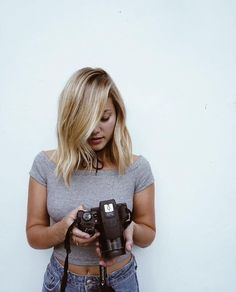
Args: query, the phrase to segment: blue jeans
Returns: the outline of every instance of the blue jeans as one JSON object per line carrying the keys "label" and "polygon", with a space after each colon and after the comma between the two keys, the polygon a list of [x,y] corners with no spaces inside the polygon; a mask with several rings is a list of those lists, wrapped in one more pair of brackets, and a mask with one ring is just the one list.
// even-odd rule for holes
{"label": "blue jeans", "polygon": [[[133,255],[131,261],[121,269],[112,273],[108,275],[107,280],[108,285],[112,287],[116,292],[139,292],[138,282],[136,273],[137,265]],[[66,289],[66,292],[96,292],[99,287],[99,276],[80,276],[74,273],[68,272],[68,277]],[[61,280],[63,276],[64,268],[58,261],[53,255],[47,267],[44,277],[44,280],[42,292],[49,292],[47,291],[60,292]]]}

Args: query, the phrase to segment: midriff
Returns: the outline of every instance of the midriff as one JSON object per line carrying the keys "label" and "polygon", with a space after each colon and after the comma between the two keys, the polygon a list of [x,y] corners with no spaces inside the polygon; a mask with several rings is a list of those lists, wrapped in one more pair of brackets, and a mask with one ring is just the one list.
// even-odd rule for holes
{"label": "midriff", "polygon": [[[70,264],[68,266],[68,271],[81,276],[92,275],[99,275],[99,266],[82,266]],[[120,269],[129,263],[131,259],[132,255],[129,255],[129,257],[120,262],[114,264],[108,267],[107,268],[107,273],[109,274]],[[57,259],[60,264],[64,267],[64,262],[58,259]]]}

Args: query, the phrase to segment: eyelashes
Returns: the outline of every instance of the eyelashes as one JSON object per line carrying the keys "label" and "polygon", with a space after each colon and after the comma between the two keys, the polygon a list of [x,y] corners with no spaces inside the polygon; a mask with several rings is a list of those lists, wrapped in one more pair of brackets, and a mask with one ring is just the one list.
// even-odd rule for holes
{"label": "eyelashes", "polygon": [[105,122],[109,120],[110,118],[110,116],[106,117],[102,117],[101,120],[103,122]]}

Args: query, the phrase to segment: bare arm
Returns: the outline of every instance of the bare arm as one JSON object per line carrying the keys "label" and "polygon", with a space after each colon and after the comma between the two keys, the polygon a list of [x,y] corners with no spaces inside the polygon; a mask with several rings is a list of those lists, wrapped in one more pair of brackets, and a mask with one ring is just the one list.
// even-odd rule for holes
{"label": "bare arm", "polygon": [[151,244],[154,239],[156,234],[155,219],[155,202],[154,198],[155,190],[154,183],[144,190],[134,195],[133,216],[134,225],[133,234],[133,240],[135,244],[141,247],[146,247]]}
{"label": "bare arm", "polygon": [[63,242],[69,224],[68,220],[63,220],[51,226],[50,227],[50,223],[49,216],[47,210],[47,191],[46,187],[42,185],[35,180],[31,176],[29,180],[28,197],[28,206],[27,215],[26,232],[28,241],[31,247],[38,249],[46,249]]}
{"label": "bare arm", "polygon": [[[31,247],[38,249],[46,249],[54,246],[59,244],[63,242],[67,231],[69,226],[72,224],[76,217],[77,213],[79,209],[83,209],[82,205],[73,210],[65,217],[60,221],[51,226],[47,209],[47,188],[39,183],[37,181],[30,177],[29,183],[28,202],[28,207],[26,229],[27,238],[29,243]],[[86,246],[96,239],[99,234],[96,233],[94,236],[90,237],[87,233],[83,232],[77,228],[73,228],[72,233],[72,238],[74,243]]]}

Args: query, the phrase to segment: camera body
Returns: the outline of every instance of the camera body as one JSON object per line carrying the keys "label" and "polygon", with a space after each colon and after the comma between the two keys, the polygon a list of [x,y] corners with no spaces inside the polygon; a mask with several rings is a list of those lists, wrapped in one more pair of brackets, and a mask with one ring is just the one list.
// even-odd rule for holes
{"label": "camera body", "polygon": [[89,211],[79,210],[77,214],[76,223],[76,227],[92,236],[96,230],[100,232],[99,240],[101,251],[102,257],[106,259],[110,259],[120,255],[125,254],[125,241],[123,236],[123,232],[126,227],[130,224],[131,220],[131,211],[127,207],[126,203],[116,204],[115,199],[107,200],[99,202],[99,207],[93,208]]}

